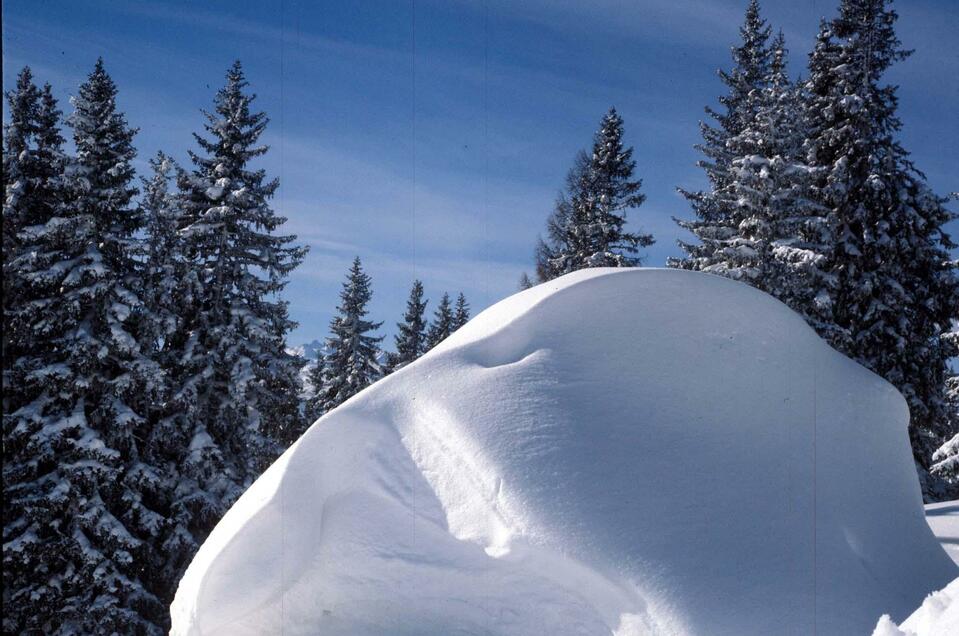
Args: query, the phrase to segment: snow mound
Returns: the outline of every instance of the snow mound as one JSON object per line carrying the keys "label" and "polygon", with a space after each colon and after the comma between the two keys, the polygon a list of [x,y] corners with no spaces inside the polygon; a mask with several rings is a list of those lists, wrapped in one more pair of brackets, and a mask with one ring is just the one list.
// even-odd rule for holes
{"label": "snow mound", "polygon": [[899,620],[958,573],[926,524],[906,433],[907,405],[891,385],[829,348],[798,316],[769,296],[726,278],[675,270],[585,270],[514,295],[485,311],[426,356],[379,382],[321,419],[250,488],[217,526],[187,570],[172,607],[173,634],[234,635],[270,633],[342,635],[465,634],[866,634],[884,612]]}
{"label": "snow mound", "polygon": [[886,614],[881,618],[874,631],[872,636],[947,636],[959,634],[959,577],[944,589],[928,596],[914,613],[899,626]]}

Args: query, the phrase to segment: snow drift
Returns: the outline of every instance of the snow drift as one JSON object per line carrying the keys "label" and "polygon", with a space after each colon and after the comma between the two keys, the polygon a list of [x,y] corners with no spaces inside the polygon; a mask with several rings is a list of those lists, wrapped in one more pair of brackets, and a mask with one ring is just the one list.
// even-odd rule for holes
{"label": "snow drift", "polygon": [[953,636],[959,633],[959,577],[944,589],[928,596],[920,607],[901,624],[897,626],[887,615],[882,617],[873,632],[873,636]]}
{"label": "snow drift", "polygon": [[764,293],[722,278],[679,270],[586,270],[514,295],[485,311],[422,359],[379,382],[320,420],[243,495],[203,545],[182,581],[172,609],[174,634],[464,634],[868,634],[883,613],[899,621],[959,573],[927,527],[906,433],[907,407],[891,385],[831,349],[794,313]]}

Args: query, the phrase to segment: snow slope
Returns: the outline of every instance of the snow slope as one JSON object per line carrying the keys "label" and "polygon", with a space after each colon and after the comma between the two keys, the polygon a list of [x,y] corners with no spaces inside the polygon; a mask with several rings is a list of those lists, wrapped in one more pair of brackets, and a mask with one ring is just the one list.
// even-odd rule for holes
{"label": "snow slope", "polygon": [[585,270],[514,295],[488,309],[423,358],[387,377],[321,419],[244,494],[203,545],[182,581],[172,608],[174,634],[497,634],[868,634],[883,613],[898,621],[959,573],[927,527],[907,439],[905,402],[889,384],[829,348],[797,315],[764,293],[724,278],[675,270]]}

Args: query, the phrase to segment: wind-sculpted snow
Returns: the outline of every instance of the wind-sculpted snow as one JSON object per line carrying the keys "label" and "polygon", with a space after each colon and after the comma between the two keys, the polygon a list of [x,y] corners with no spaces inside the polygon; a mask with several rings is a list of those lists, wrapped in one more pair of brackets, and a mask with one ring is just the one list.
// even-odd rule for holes
{"label": "wind-sculpted snow", "polygon": [[892,386],[829,348],[798,316],[767,295],[727,279],[682,270],[587,270],[520,292],[482,313],[427,355],[359,394],[319,421],[260,478],[218,525],[185,574],[172,609],[175,634],[258,634],[391,635],[414,634],[868,634],[883,613],[900,621],[958,573],[926,525],[906,432],[907,408]]}

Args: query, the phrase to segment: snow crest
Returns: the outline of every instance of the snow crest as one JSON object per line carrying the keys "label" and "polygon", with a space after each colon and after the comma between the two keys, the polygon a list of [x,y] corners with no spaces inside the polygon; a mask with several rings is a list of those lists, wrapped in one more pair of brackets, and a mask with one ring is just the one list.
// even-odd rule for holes
{"label": "snow crest", "polygon": [[362,392],[319,420],[236,503],[202,547],[183,579],[173,605],[173,634],[591,634],[626,636],[671,634],[868,633],[884,612],[899,620],[958,573],[926,525],[906,434],[907,408],[892,386],[829,348],[800,318],[776,300],[743,284],[710,275],[676,270],[594,269],[571,274],[512,296],[483,312],[426,355]]}

